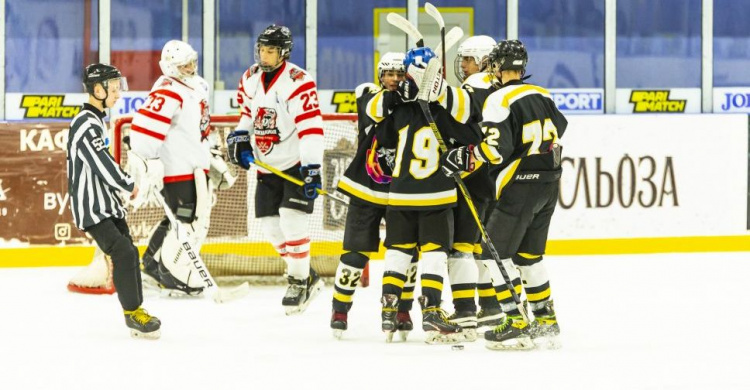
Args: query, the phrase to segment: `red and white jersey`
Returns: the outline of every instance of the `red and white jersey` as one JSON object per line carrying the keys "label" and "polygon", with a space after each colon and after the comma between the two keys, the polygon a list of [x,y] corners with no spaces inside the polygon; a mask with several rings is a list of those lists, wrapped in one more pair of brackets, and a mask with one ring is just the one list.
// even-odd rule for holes
{"label": "red and white jersey", "polygon": [[195,169],[209,170],[210,160],[210,146],[207,140],[210,131],[209,96],[207,83],[197,75],[190,86],[172,77],[161,76],[154,85],[147,99],[134,116],[130,134],[130,142],[133,152],[145,158],[159,158],[164,165],[164,183],[193,179]]}
{"label": "red and white jersey", "polygon": [[[302,69],[285,60],[266,89],[262,80],[264,73],[257,64],[250,67],[242,76],[238,88],[238,101],[241,111],[241,116],[237,130],[248,130],[252,137],[252,144],[255,158],[277,169],[285,170],[299,163],[303,165],[322,164],[324,147],[323,138],[323,124],[318,102],[317,87],[311,76]],[[261,172],[269,173],[259,167]]]}

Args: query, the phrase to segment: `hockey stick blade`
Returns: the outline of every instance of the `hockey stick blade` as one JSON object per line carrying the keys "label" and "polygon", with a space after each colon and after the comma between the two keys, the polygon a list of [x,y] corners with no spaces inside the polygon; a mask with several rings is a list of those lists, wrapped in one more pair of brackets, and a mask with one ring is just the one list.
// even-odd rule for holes
{"label": "hockey stick blade", "polygon": [[424,47],[424,40],[422,35],[414,25],[401,15],[391,12],[387,14],[386,19],[390,24],[399,29],[405,33],[416,42],[417,47]]}
{"label": "hockey stick blade", "polygon": [[434,18],[438,25],[440,30],[441,41],[440,44],[441,50],[436,50],[437,53],[441,53],[443,69],[442,72],[444,77],[446,77],[446,58],[445,54],[447,50],[446,42],[446,38],[445,23],[443,18],[441,14],[435,6],[428,2],[425,2],[425,10],[427,14]]}
{"label": "hockey stick blade", "polygon": [[[445,53],[458,43],[459,40],[463,37],[464,33],[462,29],[458,26],[453,26],[448,32],[445,36]],[[442,55],[443,50],[442,49],[442,41],[436,49],[436,54],[439,53],[438,55]]]}
{"label": "hockey stick blade", "polygon": [[437,8],[432,4],[428,2],[426,2],[424,6],[425,10],[425,12],[433,18],[437,22],[439,27],[442,29],[446,28],[445,27],[445,23],[443,18],[441,14]]}

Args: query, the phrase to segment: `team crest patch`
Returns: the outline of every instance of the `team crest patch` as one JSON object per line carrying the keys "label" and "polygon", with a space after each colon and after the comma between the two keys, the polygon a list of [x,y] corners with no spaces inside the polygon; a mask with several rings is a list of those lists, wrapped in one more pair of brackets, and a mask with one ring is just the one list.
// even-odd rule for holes
{"label": "team crest patch", "polygon": [[172,85],[174,83],[168,78],[164,78],[159,86],[159,87],[163,87]]}
{"label": "team crest patch", "polygon": [[289,73],[292,80],[299,81],[297,80],[302,80],[304,77],[304,73],[302,70],[294,68],[292,68]]}
{"label": "team crest patch", "polygon": [[260,107],[254,121],[254,138],[259,151],[266,155],[270,153],[274,145],[280,141],[279,131],[276,124],[277,120],[277,114],[276,110],[272,108]]}

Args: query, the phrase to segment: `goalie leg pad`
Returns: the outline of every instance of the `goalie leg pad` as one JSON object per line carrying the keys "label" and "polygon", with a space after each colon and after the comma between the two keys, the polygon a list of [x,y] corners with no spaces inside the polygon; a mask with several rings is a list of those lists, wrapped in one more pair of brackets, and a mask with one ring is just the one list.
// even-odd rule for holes
{"label": "goalie leg pad", "polygon": [[[202,290],[205,285],[203,279],[200,274],[195,268],[191,254],[194,256],[195,248],[191,246],[185,249],[184,245],[190,245],[192,242],[192,236],[187,243],[183,243],[177,235],[177,230],[171,227],[166,236],[160,253],[161,257],[160,274],[161,284],[166,288],[182,290],[186,292],[195,293],[192,289],[198,289]],[[183,224],[182,228],[186,231],[192,230],[180,221],[176,223]]]}
{"label": "goalie leg pad", "polygon": [[285,208],[279,208],[280,217],[279,224],[284,237],[286,240],[286,249],[288,254],[285,258],[287,265],[287,274],[292,277],[299,280],[304,280],[308,278],[310,274],[310,241],[308,227],[308,214],[304,212],[297,210]]}

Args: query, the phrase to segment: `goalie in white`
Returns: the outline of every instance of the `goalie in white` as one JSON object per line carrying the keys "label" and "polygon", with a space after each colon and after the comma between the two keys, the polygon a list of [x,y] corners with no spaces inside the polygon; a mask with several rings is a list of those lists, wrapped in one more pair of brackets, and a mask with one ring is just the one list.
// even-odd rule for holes
{"label": "goalie in white", "polygon": [[[206,173],[210,173],[211,181],[218,188],[228,188],[234,181],[219,153],[211,153],[212,143],[210,139],[209,93],[208,84],[197,73],[197,53],[190,45],[181,41],[173,40],[166,43],[163,49],[160,64],[163,74],[155,83],[146,101],[134,116],[130,134],[129,166],[135,177],[145,182],[143,186],[160,192],[180,223],[185,224],[195,248],[199,248],[208,231],[209,226],[211,189],[206,180]],[[204,285],[202,280],[187,263],[159,260],[173,257],[180,251],[180,243],[167,217],[151,233],[148,248],[143,256],[143,272],[172,294],[178,292],[195,296],[202,292]]]}

